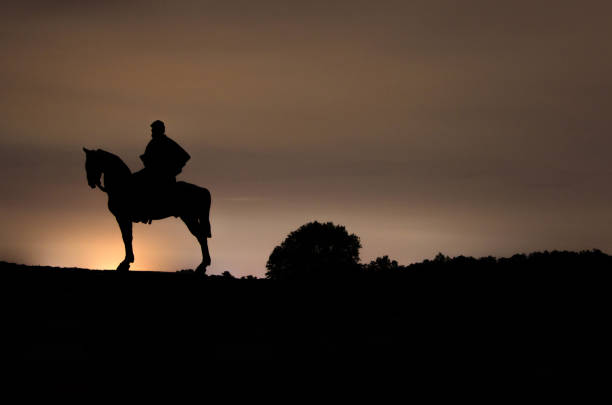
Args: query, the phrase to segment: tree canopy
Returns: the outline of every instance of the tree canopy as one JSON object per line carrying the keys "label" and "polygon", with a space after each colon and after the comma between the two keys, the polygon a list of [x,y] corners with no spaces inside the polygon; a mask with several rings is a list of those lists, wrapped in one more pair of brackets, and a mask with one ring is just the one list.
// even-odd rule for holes
{"label": "tree canopy", "polygon": [[305,224],[289,234],[285,240],[278,246],[276,246],[268,259],[266,277],[270,279],[282,280],[338,278],[347,276],[360,271],[359,258],[359,250],[361,246],[359,237],[354,234],[349,234],[344,226],[336,225],[330,222],[322,223],[316,221]]}

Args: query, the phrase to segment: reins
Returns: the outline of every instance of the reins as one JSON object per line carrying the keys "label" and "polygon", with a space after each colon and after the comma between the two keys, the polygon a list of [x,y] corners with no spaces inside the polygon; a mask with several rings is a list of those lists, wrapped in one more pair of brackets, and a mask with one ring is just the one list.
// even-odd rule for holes
{"label": "reins", "polygon": [[100,183],[100,182],[96,184],[103,192],[107,193],[107,191],[105,187]]}

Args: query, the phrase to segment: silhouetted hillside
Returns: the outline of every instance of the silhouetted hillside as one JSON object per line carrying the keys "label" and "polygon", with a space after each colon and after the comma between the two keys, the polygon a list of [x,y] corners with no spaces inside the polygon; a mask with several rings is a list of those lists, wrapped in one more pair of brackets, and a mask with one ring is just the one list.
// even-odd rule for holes
{"label": "silhouetted hillside", "polygon": [[411,265],[367,269],[358,277],[342,281],[281,282],[263,279],[237,279],[230,276],[203,277],[188,271],[174,273],[98,271],[25,266],[0,262],[0,273],[4,327],[2,355],[17,381],[43,380],[49,390],[87,390],[108,379],[116,387],[136,381],[160,381],[201,388],[216,381],[225,381],[307,385],[312,389],[345,380],[358,385],[383,381],[396,387],[415,387],[425,381],[500,383],[526,383],[562,378],[608,379],[610,359],[608,322],[612,257],[598,251],[579,252],[546,252],[501,259],[439,256],[434,260]]}

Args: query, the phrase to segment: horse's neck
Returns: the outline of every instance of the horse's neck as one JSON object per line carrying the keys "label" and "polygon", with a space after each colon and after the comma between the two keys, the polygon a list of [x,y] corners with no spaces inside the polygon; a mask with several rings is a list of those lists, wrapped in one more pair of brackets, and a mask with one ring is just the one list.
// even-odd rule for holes
{"label": "horse's neck", "polygon": [[131,175],[131,171],[120,158],[108,152],[103,152],[103,166],[105,188],[112,188],[115,186],[125,184],[129,179]]}

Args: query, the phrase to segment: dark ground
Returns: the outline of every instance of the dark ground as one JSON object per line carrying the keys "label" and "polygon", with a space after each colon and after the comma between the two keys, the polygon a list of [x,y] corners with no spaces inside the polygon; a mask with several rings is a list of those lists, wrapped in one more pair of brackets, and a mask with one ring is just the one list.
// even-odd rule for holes
{"label": "dark ground", "polygon": [[490,272],[416,271],[401,277],[371,277],[349,282],[281,283],[268,280],[225,279],[218,277],[199,277],[192,273],[131,272],[124,274],[108,271],[27,267],[0,262],[0,282],[2,297],[2,362],[15,387],[33,387],[44,392],[92,393],[104,388],[139,387],[146,390],[179,387],[201,390],[223,386],[243,389],[247,386],[274,387],[295,387],[298,392],[338,386],[355,393],[374,387],[381,392],[393,389],[407,394],[425,384],[444,389],[454,385],[469,389],[492,385],[521,387],[561,381],[608,381],[610,376],[610,263],[608,255],[605,260],[573,265],[563,269],[535,268]]}

